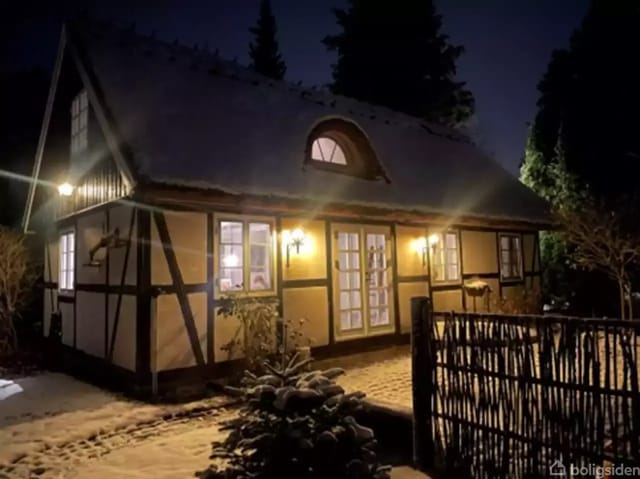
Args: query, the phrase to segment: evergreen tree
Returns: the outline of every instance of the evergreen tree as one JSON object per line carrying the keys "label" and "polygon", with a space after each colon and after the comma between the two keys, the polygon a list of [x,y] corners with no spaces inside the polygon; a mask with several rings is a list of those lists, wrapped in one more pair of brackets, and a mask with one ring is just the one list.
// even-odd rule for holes
{"label": "evergreen tree", "polygon": [[269,77],[279,80],[283,78],[286,71],[286,65],[280,54],[277,39],[276,40],[277,28],[275,18],[273,14],[269,0],[262,0],[260,7],[260,11],[257,23],[255,27],[250,28],[250,32],[255,36],[254,41],[249,44],[249,53],[251,60],[250,66],[257,72]]}
{"label": "evergreen tree", "polygon": [[456,62],[464,50],[462,46],[451,46],[446,35],[441,32],[442,20],[431,0],[398,0],[391,3],[384,0],[349,0],[348,8],[333,10],[342,32],[325,37],[323,42],[330,51],[337,51],[337,62],[333,66],[333,83],[331,87],[334,92],[365,101],[386,106],[393,109],[442,124],[454,126],[463,124],[474,112],[474,97],[465,87],[465,83],[456,81]]}
{"label": "evergreen tree", "polygon": [[[531,126],[521,170],[522,181],[550,202],[554,208],[578,212],[585,204],[585,197],[590,196],[609,210],[622,212],[621,202],[629,206],[637,203],[640,193],[638,178],[640,174],[640,88],[640,65],[635,59],[640,57],[640,11],[637,0],[593,0],[580,27],[572,36],[569,48],[554,52],[545,75],[539,84],[538,111]],[[584,307],[595,298],[602,298],[603,281],[595,275],[577,271],[568,259],[572,250],[556,232],[542,235],[541,253],[545,266],[545,284],[547,295],[563,296],[590,315],[592,311]],[[632,222],[633,215],[626,215],[625,230],[638,230],[638,218]],[[608,314],[605,304],[598,311]]]}

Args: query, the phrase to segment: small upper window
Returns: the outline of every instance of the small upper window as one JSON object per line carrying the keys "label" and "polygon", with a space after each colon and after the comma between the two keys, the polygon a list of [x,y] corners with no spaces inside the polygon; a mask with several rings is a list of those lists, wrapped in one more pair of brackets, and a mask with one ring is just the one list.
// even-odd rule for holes
{"label": "small upper window", "polygon": [[500,237],[500,266],[501,278],[504,280],[515,280],[522,279],[522,260],[521,241],[519,235],[501,234]]}
{"label": "small upper window", "polygon": [[312,160],[342,165],[347,165],[347,160],[344,151],[338,144],[336,141],[328,137],[319,137],[313,141],[311,155]]}
{"label": "small upper window", "polygon": [[88,99],[86,90],[82,90],[74,99],[72,102],[71,111],[71,154],[77,154],[86,150],[88,145]]}
{"label": "small upper window", "polygon": [[432,280],[435,282],[456,282],[460,280],[460,264],[458,234],[452,231],[444,233],[435,233],[430,236],[431,250],[431,262]]}

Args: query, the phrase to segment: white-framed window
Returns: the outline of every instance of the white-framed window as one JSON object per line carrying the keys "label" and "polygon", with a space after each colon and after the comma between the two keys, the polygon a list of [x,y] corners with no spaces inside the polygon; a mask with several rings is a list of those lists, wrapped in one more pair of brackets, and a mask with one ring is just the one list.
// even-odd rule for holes
{"label": "white-framed window", "polygon": [[63,233],[60,237],[59,248],[60,255],[59,262],[59,289],[62,291],[70,291],[74,290],[75,280],[74,276],[75,272],[75,232],[71,231]]}
{"label": "white-framed window", "polygon": [[88,99],[86,90],[82,90],[72,101],[71,110],[71,154],[77,154],[86,150],[88,145],[88,113],[89,115]]}
{"label": "white-framed window", "polygon": [[321,136],[313,140],[311,152],[311,160],[338,165],[347,165],[347,161],[345,153],[341,146],[336,141],[329,137]]}
{"label": "white-framed window", "polygon": [[219,262],[218,286],[221,292],[245,291],[250,292],[273,291],[273,253],[274,247],[273,224],[267,221],[236,219],[221,219],[218,223],[218,240]]}
{"label": "white-framed window", "polygon": [[431,273],[433,282],[460,282],[460,257],[458,233],[453,231],[439,233],[435,233],[430,236],[429,246],[431,254]]}
{"label": "white-framed window", "polygon": [[520,235],[514,234],[499,234],[500,260],[500,268],[501,278],[504,280],[517,280],[522,279],[522,251],[521,247],[522,243]]}

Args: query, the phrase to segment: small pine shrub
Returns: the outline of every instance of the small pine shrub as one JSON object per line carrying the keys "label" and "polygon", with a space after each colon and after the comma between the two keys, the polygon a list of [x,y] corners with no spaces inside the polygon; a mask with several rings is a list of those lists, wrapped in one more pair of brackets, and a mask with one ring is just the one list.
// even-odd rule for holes
{"label": "small pine shrub", "polygon": [[344,373],[343,369],[335,368],[324,370],[306,371],[311,359],[300,361],[296,353],[288,363],[279,368],[263,362],[265,375],[258,376],[246,370],[241,388],[228,388],[231,393],[241,395],[246,401],[237,417],[227,422],[223,428],[231,432],[224,441],[214,443],[211,459],[217,462],[206,470],[195,474],[202,479],[238,479],[242,478],[271,479],[291,478],[302,479],[388,479],[390,467],[380,465],[374,450],[376,443],[373,431],[358,424],[353,415],[362,407],[363,393],[346,394],[341,386],[335,383],[335,378]]}

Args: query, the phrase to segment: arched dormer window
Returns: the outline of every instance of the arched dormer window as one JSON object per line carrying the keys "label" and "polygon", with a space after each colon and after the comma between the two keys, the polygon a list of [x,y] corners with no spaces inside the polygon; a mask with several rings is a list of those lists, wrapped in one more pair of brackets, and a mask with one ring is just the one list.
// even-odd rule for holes
{"label": "arched dormer window", "polygon": [[311,159],[315,161],[319,161],[336,164],[347,165],[347,163],[344,151],[336,141],[329,137],[322,136],[313,140],[311,155]]}
{"label": "arched dormer window", "polygon": [[307,145],[305,163],[315,168],[359,177],[372,180],[383,178],[388,182],[389,181],[376,156],[367,137],[358,126],[349,121],[341,119],[330,119],[320,123],[313,128],[307,140]]}

